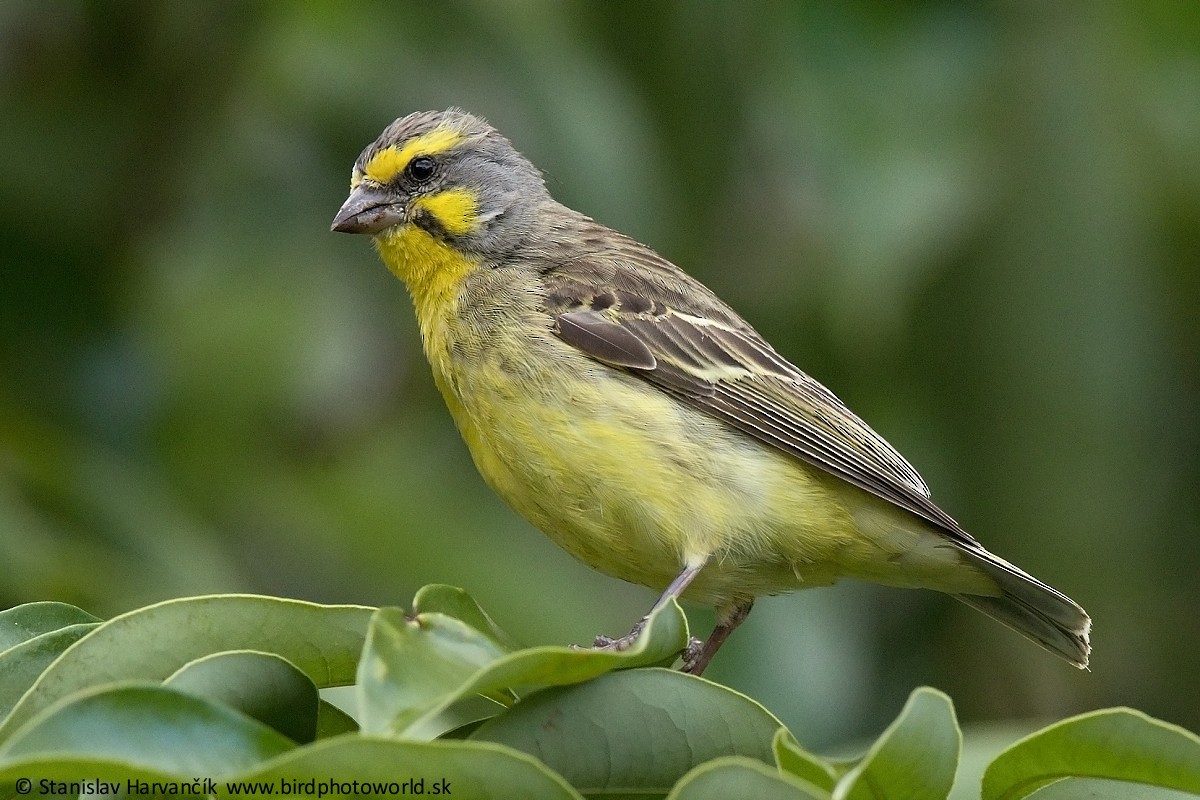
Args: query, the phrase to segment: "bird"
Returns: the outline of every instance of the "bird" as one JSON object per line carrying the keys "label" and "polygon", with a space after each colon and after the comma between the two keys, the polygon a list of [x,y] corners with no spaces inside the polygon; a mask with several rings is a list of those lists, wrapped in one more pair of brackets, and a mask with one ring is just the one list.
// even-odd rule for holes
{"label": "bird", "polygon": [[[927,588],[950,594],[1080,668],[1088,667],[1091,619],[1075,601],[984,548],[931,499],[929,487],[908,461],[823,385],[794,365],[714,293],[654,250],[552,199],[540,170],[483,118],[453,109],[412,113],[390,123],[354,162],[349,195],[332,221],[332,231],[370,236],[383,264],[407,286],[433,378],[482,478],[506,503],[574,557],[604,574],[662,591],[651,611],[680,598],[715,608],[717,622],[704,643],[694,640],[682,654],[683,670],[699,676],[759,597],[827,585],[847,577],[898,588]],[[594,646],[622,650],[634,643],[649,614],[621,638],[597,637]]]}

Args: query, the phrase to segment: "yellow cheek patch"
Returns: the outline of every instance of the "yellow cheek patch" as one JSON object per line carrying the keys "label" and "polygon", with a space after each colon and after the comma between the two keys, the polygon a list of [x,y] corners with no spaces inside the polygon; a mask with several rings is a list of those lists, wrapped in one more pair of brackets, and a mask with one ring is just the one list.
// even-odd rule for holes
{"label": "yellow cheek patch", "polygon": [[381,184],[388,183],[403,171],[411,160],[418,155],[434,155],[447,151],[463,140],[462,134],[449,128],[439,127],[408,142],[402,148],[390,147],[384,148],[371,157],[364,166],[362,173],[366,178]]}
{"label": "yellow cheek patch", "polygon": [[418,198],[410,205],[409,214],[411,219],[418,211],[424,211],[432,215],[443,229],[452,235],[461,235],[473,232],[478,222],[478,205],[476,193],[461,187]]}

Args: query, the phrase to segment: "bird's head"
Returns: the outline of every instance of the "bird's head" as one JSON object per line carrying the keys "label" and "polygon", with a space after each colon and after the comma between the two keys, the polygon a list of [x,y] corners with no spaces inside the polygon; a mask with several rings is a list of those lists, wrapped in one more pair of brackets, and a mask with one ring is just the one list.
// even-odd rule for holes
{"label": "bird's head", "polygon": [[457,109],[440,112],[416,112],[393,122],[359,156],[352,171],[351,192],[332,223],[332,231],[373,235],[382,246],[389,238],[415,233],[414,228],[465,255],[481,258],[499,257],[521,242],[529,232],[535,210],[548,197],[541,174],[510,142],[483,120]]}

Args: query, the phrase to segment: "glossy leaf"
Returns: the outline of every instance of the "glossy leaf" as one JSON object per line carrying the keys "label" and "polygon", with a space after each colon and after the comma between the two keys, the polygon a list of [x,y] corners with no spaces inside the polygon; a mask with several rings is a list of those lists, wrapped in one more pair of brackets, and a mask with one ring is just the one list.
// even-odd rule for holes
{"label": "glossy leaf", "polygon": [[295,746],[273,729],[221,704],[156,684],[136,683],[84,691],[42,713],[0,749],[0,783],[28,772],[32,763],[44,774],[59,774],[55,765],[104,763],[131,770],[146,770],[183,777],[206,776],[215,778],[248,769]]}
{"label": "glossy leaf", "polygon": [[678,605],[672,602],[651,617],[635,644],[623,652],[545,646],[508,653],[494,639],[464,622],[437,612],[407,617],[398,609],[381,609],[374,619],[359,668],[359,692],[364,732],[409,734],[459,700],[479,693],[502,702],[512,702],[512,688],[569,684],[587,681],[612,670],[658,663],[680,652],[687,642],[686,619]]}
{"label": "glossy leaf", "polygon": [[422,717],[456,699],[462,687],[470,682],[473,675],[506,654],[494,641],[462,621],[435,612],[410,619],[398,608],[382,608],[372,618],[359,669],[358,687],[363,730],[368,733],[401,732],[411,727]]}
{"label": "glossy leaf", "polygon": [[780,728],[776,733],[772,744],[776,763],[779,769],[828,792],[833,790],[841,774],[828,762],[804,749],[786,728]]}
{"label": "glossy leaf", "polygon": [[[285,755],[240,778],[247,782],[307,781],[337,781],[343,783],[422,781],[422,792],[428,796],[439,781],[444,781],[450,797],[478,798],[482,800],[581,800],[581,796],[559,776],[529,756],[501,746],[477,742],[418,742],[362,736],[343,736],[318,742]],[[402,792],[389,790],[376,795],[399,796]]]}
{"label": "glossy leaf", "polygon": [[518,645],[504,632],[466,591],[460,588],[443,584],[432,584],[422,587],[413,598],[413,614],[436,612],[458,619],[490,638],[505,650],[518,650]]}
{"label": "glossy leaf", "polygon": [[69,648],[40,677],[0,725],[0,743],[14,734],[18,727],[56,701],[91,686],[132,679],[163,680],[185,664],[215,652],[244,649],[274,652],[289,660],[320,687],[351,683],[372,609],[355,606],[325,606],[298,601],[247,595],[217,595],[172,600],[142,608],[104,622]]}
{"label": "glossy leaf", "polygon": [[829,800],[829,793],[788,773],[780,773],[755,760],[742,757],[724,757],[702,764],[685,775],[668,795],[666,800],[729,800],[733,798],[753,798],[757,800]]}
{"label": "glossy leaf", "polygon": [[6,716],[47,667],[64,651],[100,623],[81,623],[54,630],[31,638],[0,653],[0,721]]}
{"label": "glossy leaf", "polygon": [[56,602],[44,601],[20,605],[0,612],[0,653],[33,638],[70,626],[100,622],[100,619],[72,605]]}
{"label": "glossy leaf", "polygon": [[898,717],[875,742],[863,759],[838,782],[833,794],[837,800],[934,800],[948,797],[953,784],[961,748],[961,733],[956,721],[951,700],[944,694],[926,686],[914,691]]}
{"label": "glossy leaf", "polygon": [[310,678],[285,659],[275,654],[252,651],[235,651],[214,654],[188,663],[163,683],[174,689],[221,703],[265,724],[296,743],[312,742],[316,736],[319,698],[317,689]]}
{"label": "glossy leaf", "polygon": [[470,740],[498,742],[533,755],[558,772],[583,793],[618,793],[665,792],[690,770],[709,759],[733,755],[750,757],[765,763],[773,763],[772,741],[782,724],[759,704],[736,692],[703,679],[663,668],[617,671],[580,685],[547,689],[524,698],[517,706],[487,721],[471,734]]}
{"label": "glossy leaf", "polygon": [[1197,794],[1130,782],[1090,778],[1068,778],[1045,786],[1029,795],[1032,800],[1196,800]]}
{"label": "glossy leaf", "polygon": [[339,707],[321,698],[319,702],[316,726],[316,739],[325,739],[349,733],[357,733],[359,729],[357,721]]}
{"label": "glossy leaf", "polygon": [[1114,779],[1191,792],[1200,794],[1200,737],[1179,727],[1155,719],[1132,709],[1117,708],[1093,712],[1062,721],[1022,739],[1000,754],[984,773],[982,800],[1018,800],[1061,778],[1069,776]]}

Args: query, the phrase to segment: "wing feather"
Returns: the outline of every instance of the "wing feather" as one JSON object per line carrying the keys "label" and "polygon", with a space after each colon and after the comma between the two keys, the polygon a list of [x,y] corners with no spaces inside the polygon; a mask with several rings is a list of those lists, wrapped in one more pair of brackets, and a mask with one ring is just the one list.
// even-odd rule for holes
{"label": "wing feather", "polygon": [[603,363],[626,369],[697,408],[763,442],[817,466],[938,526],[967,546],[976,544],[949,515],[932,503],[928,488],[914,468],[887,442],[847,408],[834,393],[780,356],[758,333],[704,287],[650,251],[630,245],[607,253],[588,253],[543,269],[546,308],[560,337]]}
{"label": "wing feather", "polygon": [[636,335],[623,326],[610,324],[599,312],[590,310],[563,314],[557,317],[557,331],[560,337],[598,359],[612,365],[653,371],[658,362],[649,347]]}

